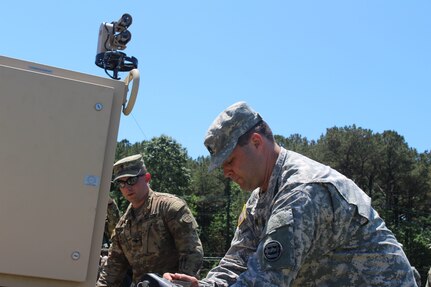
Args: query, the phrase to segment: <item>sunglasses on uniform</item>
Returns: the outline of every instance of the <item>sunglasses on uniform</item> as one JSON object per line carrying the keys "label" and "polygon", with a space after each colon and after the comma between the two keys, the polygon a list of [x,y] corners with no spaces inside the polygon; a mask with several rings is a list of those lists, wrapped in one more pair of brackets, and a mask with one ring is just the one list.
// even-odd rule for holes
{"label": "sunglasses on uniform", "polygon": [[115,183],[119,188],[125,188],[126,186],[126,184],[130,186],[132,186],[136,184],[138,182],[139,178],[140,177],[144,175],[145,174],[141,174],[133,177],[130,177],[126,180],[125,181],[121,180],[116,180]]}

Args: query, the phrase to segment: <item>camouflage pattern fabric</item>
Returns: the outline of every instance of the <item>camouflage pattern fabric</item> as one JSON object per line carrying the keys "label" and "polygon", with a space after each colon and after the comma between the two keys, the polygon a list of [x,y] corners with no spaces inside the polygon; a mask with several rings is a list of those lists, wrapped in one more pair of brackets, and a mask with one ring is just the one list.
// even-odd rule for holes
{"label": "camouflage pattern fabric", "polygon": [[146,171],[145,163],[141,154],[137,154],[135,155],[129,156],[117,161],[118,162],[114,163],[113,170],[112,181],[115,181],[122,177],[132,177],[136,176],[140,174],[144,174]]}
{"label": "camouflage pattern fabric", "polygon": [[150,190],[149,197],[143,206],[136,210],[129,205],[127,210],[118,223],[111,239],[112,243],[109,252],[108,258],[103,268],[96,286],[121,286],[121,282],[128,269],[133,269],[133,281],[135,285],[145,273],[179,272],[197,276],[202,264],[203,256],[203,251],[197,230],[197,224],[190,210],[182,199],[170,194],[160,193]]}
{"label": "camouflage pattern fabric", "polygon": [[301,155],[282,148],[272,173],[268,190],[262,194],[258,188],[251,195],[241,216],[231,247],[218,265],[209,272],[206,278],[200,281],[200,286],[371,286],[416,286],[412,268],[400,244],[370,204],[370,198],[351,181],[334,170]]}
{"label": "camouflage pattern fabric", "polygon": [[253,126],[262,121],[262,117],[249,106],[246,102],[241,101],[234,104],[227,108],[225,111],[221,112],[213,122],[207,132],[204,140],[204,144],[209,152],[211,160],[210,159],[209,171],[210,171],[221,165],[231,153],[235,147],[240,136],[253,127]]}
{"label": "camouflage pattern fabric", "polygon": [[109,240],[111,237],[114,231],[115,227],[118,222],[120,218],[120,212],[118,207],[115,201],[111,198],[109,198],[108,206],[107,209],[107,213],[105,221],[105,225],[104,236]]}

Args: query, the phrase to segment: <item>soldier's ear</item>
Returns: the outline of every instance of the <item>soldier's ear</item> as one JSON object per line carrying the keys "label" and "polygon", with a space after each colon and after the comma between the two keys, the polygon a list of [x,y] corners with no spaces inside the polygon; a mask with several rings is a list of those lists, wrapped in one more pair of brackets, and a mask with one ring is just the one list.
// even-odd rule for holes
{"label": "soldier's ear", "polygon": [[253,133],[250,139],[251,142],[256,148],[260,146],[258,145],[261,145],[262,141],[262,136],[258,133]]}
{"label": "soldier's ear", "polygon": [[151,174],[147,172],[145,175],[145,179],[146,183],[149,183],[151,179]]}

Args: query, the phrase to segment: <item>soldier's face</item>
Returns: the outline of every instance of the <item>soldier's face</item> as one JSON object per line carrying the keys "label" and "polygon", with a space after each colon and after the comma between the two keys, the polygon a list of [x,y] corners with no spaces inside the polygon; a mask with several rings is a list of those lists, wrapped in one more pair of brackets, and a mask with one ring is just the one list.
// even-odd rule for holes
{"label": "soldier's face", "polygon": [[256,188],[260,186],[260,182],[261,182],[258,168],[261,164],[259,161],[258,150],[251,140],[246,146],[242,146],[237,145],[231,154],[228,158],[222,165],[224,176],[229,178],[239,185],[242,190],[248,191],[252,191]]}
{"label": "soldier's face", "polygon": [[137,179],[135,184],[135,181],[128,177],[120,178],[119,180],[124,183],[130,182],[134,183],[134,184],[133,185],[125,184],[121,184],[119,188],[123,196],[131,203],[134,208],[136,208],[140,207],[144,203],[146,198],[148,194],[148,186],[143,176],[139,176]]}

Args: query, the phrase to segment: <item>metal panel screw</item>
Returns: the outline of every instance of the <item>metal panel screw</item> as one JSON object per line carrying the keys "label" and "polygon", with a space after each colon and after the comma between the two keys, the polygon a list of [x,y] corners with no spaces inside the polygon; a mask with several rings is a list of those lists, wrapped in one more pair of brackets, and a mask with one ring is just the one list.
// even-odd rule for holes
{"label": "metal panel screw", "polygon": [[95,106],[95,110],[97,111],[101,111],[103,108],[103,104],[101,103],[96,103]]}
{"label": "metal panel screw", "polygon": [[80,258],[80,252],[76,251],[72,252],[71,256],[72,260],[79,260]]}

